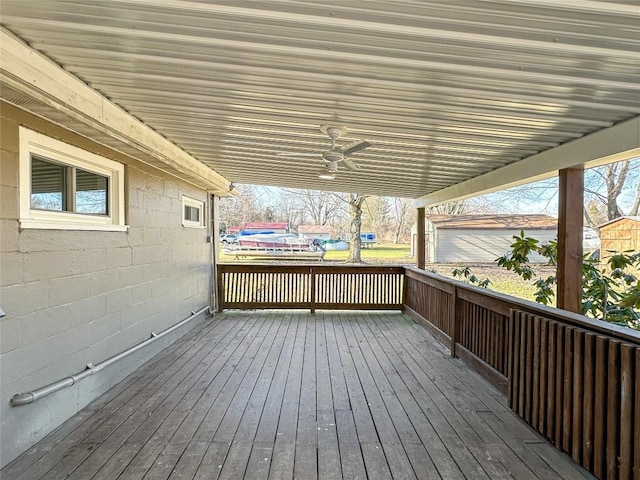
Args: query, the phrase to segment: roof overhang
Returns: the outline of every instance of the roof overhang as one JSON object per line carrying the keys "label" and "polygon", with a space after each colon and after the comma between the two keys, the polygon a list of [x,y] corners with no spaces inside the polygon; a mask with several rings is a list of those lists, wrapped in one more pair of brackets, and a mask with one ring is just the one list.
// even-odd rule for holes
{"label": "roof overhang", "polygon": [[549,178],[557,175],[559,170],[572,167],[587,168],[640,157],[640,118],[637,117],[627,121],[530,157],[488,173],[418,198],[415,202],[416,207],[428,207],[463,199]]}
{"label": "roof overhang", "polygon": [[[417,206],[437,204],[551,176],[561,168],[579,165],[589,166],[637,156],[640,106],[640,14],[635,4],[594,1],[558,2],[547,0],[520,0],[389,2],[300,1],[210,2],[150,0],[118,0],[99,2],[47,0],[34,9],[31,2],[2,2],[1,75],[2,99],[222,195],[232,182],[418,198]],[[320,125],[349,127],[340,144],[364,138],[373,144],[350,158],[362,168],[353,172],[340,162],[335,181],[317,177],[325,162],[322,155],[331,145]]]}
{"label": "roof overhang", "polygon": [[88,86],[41,54],[30,48],[3,28],[0,31],[0,84],[3,100],[20,107],[124,154],[130,156],[218,195],[230,196],[230,182],[188,154],[183,150]]}

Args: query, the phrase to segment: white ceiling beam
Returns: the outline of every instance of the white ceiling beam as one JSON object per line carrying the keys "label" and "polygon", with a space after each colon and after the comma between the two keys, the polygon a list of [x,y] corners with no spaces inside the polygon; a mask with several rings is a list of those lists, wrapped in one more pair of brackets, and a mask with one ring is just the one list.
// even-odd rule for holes
{"label": "white ceiling beam", "polygon": [[640,157],[640,116],[639,116],[616,125],[572,141],[477,177],[418,198],[414,202],[416,208],[433,206],[456,200],[460,200],[552,177],[562,169],[581,165],[586,168],[590,168],[609,163]]}

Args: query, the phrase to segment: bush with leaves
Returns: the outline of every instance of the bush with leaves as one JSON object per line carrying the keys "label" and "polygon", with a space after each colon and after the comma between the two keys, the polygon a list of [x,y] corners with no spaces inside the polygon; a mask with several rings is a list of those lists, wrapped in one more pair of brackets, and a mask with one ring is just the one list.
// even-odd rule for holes
{"label": "bush with leaves", "polygon": [[[621,253],[613,254],[608,260],[608,269],[600,269],[597,261],[585,256],[583,261],[582,276],[583,280],[582,307],[583,314],[603,320],[640,329],[640,281],[631,271],[640,271],[640,252],[626,251]],[[553,241],[539,246],[539,240],[526,236],[522,230],[519,235],[513,235],[514,242],[511,246],[512,250],[496,260],[498,265],[515,272],[525,280],[532,280],[536,274],[529,260],[532,253],[537,253],[547,259],[547,264],[557,268],[557,242]],[[553,275],[546,278],[539,278],[533,282],[537,289],[535,295],[536,301],[547,305],[554,303],[557,276]]]}
{"label": "bush with leaves", "polygon": [[454,269],[452,273],[454,278],[458,278],[468,283],[476,285],[483,288],[488,288],[491,282],[488,278],[479,279],[476,275],[472,274],[469,266]]}

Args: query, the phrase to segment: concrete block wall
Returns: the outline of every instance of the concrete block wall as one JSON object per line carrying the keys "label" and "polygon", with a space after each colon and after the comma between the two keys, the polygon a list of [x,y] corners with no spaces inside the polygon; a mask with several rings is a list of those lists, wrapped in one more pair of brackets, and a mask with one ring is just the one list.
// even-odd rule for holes
{"label": "concrete block wall", "polygon": [[[207,242],[208,230],[182,227],[182,194],[206,202],[206,193],[186,183],[6,104],[0,107],[0,305],[7,315],[0,322],[0,464],[6,464],[185,332],[179,330],[126,359],[75,385],[27,406],[11,407],[8,401],[13,394],[32,390],[82,371],[88,362],[98,363],[176,323],[210,303],[211,244]],[[19,229],[18,213],[18,125],[26,127],[125,164],[127,232],[115,232]]]}

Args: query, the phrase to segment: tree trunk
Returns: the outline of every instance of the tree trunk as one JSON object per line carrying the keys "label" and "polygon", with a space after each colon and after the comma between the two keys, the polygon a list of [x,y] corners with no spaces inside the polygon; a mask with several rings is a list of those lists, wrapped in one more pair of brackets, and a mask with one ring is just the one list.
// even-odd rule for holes
{"label": "tree trunk", "polygon": [[347,260],[348,263],[362,263],[361,256],[361,236],[360,238],[362,219],[362,205],[366,197],[366,196],[358,194],[349,194],[350,220],[350,247],[349,256]]}
{"label": "tree trunk", "polygon": [[629,161],[624,161],[617,164],[613,164],[605,166],[605,177],[607,189],[607,208],[608,220],[612,220],[621,216],[622,214],[617,203],[617,200],[621,193],[629,170]]}
{"label": "tree trunk", "polygon": [[636,192],[635,196],[635,200],[631,209],[629,213],[629,215],[633,216],[637,216],[639,214],[640,208],[640,184],[639,182]]}
{"label": "tree trunk", "polygon": [[399,243],[399,239],[401,232],[402,226],[403,228],[403,223],[398,223],[395,230],[394,235],[394,244],[398,244]]}

